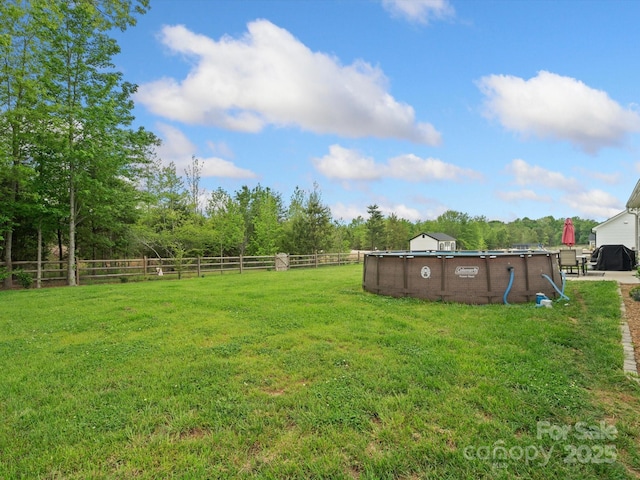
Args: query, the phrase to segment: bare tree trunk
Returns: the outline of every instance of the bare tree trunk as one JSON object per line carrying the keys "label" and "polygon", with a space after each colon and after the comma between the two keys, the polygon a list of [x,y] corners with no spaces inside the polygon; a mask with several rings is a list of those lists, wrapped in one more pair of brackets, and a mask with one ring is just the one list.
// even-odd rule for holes
{"label": "bare tree trunk", "polygon": [[[12,260],[13,232],[14,226],[10,222],[9,227],[4,236],[4,247],[5,253],[4,257],[5,267],[8,274],[4,280],[4,288],[11,289],[13,285],[12,274],[13,269]],[[9,202],[15,204],[17,199],[18,185],[18,180],[14,178],[11,181]],[[13,139],[13,156],[14,160],[13,165],[13,170],[17,169],[18,162],[15,160],[18,155],[18,149],[16,141],[16,136],[15,125],[12,125]],[[11,215],[11,220],[15,219],[15,214]]]}
{"label": "bare tree trunk", "polygon": [[[10,205],[15,204],[18,199],[19,185],[19,170],[21,163],[21,143],[20,145],[21,134],[19,122],[11,121],[10,126],[11,156],[12,160],[10,186],[10,192],[8,202]],[[6,232],[4,245],[5,249],[5,267],[8,273],[4,281],[4,287],[11,289],[13,284],[11,271],[13,271],[12,258],[13,235],[14,225],[10,222],[8,231]],[[15,98],[15,107],[22,104],[22,90],[20,87]],[[11,212],[11,222],[15,221],[15,212]]]}
{"label": "bare tree trunk", "polygon": [[38,223],[37,238],[38,243],[37,248],[37,269],[36,284],[36,288],[41,288],[42,284],[42,223],[40,222]]}
{"label": "bare tree trunk", "polygon": [[76,265],[75,250],[76,218],[75,192],[73,182],[72,180],[69,191],[70,198],[69,211],[69,239],[67,273],[69,286],[76,286]]}
{"label": "bare tree trunk", "polygon": [[12,278],[12,251],[13,229],[11,228],[5,233],[4,252],[4,260],[6,269],[8,274],[4,280],[3,284],[5,289],[11,289],[13,285]]}

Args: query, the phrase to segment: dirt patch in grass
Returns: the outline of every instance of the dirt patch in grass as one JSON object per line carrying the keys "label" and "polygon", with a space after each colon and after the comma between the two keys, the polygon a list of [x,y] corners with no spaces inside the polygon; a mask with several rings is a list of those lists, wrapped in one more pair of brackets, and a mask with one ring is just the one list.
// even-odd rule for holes
{"label": "dirt patch in grass", "polygon": [[281,389],[264,389],[263,392],[272,397],[277,397],[283,395],[285,392],[285,390],[280,388]]}
{"label": "dirt patch in grass", "polygon": [[208,430],[198,427],[194,427],[187,430],[181,431],[178,436],[180,440],[196,440],[201,439],[210,434]]}
{"label": "dirt patch in grass", "polygon": [[625,309],[626,319],[630,330],[635,352],[636,365],[640,365],[640,302],[633,299],[629,294],[630,289],[638,285],[628,284],[621,284],[620,286]]}

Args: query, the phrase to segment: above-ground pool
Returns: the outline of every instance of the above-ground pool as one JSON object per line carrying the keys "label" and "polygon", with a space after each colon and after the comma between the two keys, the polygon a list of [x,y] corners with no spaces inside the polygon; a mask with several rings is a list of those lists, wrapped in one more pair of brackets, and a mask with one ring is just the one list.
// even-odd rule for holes
{"label": "above-ground pool", "polygon": [[365,255],[363,274],[363,289],[369,292],[397,297],[414,297],[423,299],[474,304],[503,303],[522,303],[535,301],[537,293],[543,293],[549,298],[557,298],[562,281],[556,254],[551,252],[489,252],[469,251],[439,252],[373,252]]}

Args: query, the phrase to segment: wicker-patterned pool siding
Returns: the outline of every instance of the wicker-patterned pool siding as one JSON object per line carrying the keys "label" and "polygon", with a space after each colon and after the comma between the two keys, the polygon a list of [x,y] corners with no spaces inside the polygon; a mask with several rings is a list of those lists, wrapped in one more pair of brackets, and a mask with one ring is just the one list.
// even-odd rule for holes
{"label": "wicker-patterned pool siding", "polygon": [[[432,300],[473,304],[504,303],[504,295],[509,287],[509,292],[506,299],[508,303],[522,303],[535,301],[537,293],[543,293],[551,299],[558,297],[556,290],[544,275],[548,276],[560,290],[562,281],[556,255],[548,252],[531,252],[515,253],[493,252],[464,252],[376,252],[367,254],[364,259],[363,276],[363,289],[369,292],[397,297],[413,297]],[[513,280],[510,288],[511,269],[513,272]]]}

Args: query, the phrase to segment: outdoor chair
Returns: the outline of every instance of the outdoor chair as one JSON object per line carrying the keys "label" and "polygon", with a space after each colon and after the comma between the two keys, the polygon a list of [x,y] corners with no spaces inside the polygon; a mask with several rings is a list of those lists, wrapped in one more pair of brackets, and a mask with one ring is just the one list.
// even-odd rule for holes
{"label": "outdoor chair", "polygon": [[559,257],[559,265],[560,271],[564,269],[569,273],[573,273],[574,267],[577,275],[579,275],[580,269],[580,265],[577,256],[576,250],[570,249],[563,249],[559,251],[558,259]]}

